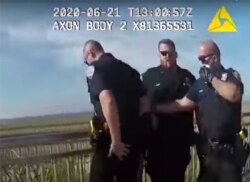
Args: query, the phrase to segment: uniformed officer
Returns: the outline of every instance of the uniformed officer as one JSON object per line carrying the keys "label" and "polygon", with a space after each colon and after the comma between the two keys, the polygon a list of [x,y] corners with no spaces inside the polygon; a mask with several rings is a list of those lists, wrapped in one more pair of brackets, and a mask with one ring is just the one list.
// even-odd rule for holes
{"label": "uniformed officer", "polygon": [[236,71],[232,69],[226,69],[221,65],[220,54],[220,50],[214,41],[209,40],[201,43],[199,50],[199,56],[198,58],[203,65],[200,70],[200,77],[192,87],[186,96],[179,100],[166,104],[156,106],[156,112],[161,113],[169,113],[187,110],[197,109],[198,123],[199,131],[202,139],[199,147],[201,148],[202,156],[202,173],[200,177],[200,182],[241,182],[241,166],[239,163],[239,156],[235,143],[237,134],[240,130],[241,126],[241,103],[243,91],[243,85],[241,81],[240,74]]}
{"label": "uniformed officer", "polygon": [[[194,132],[193,123],[193,112],[191,111],[175,114],[156,114],[153,120],[153,126],[155,130],[152,137],[152,144],[148,147],[147,166],[147,171],[151,178],[152,182],[163,182],[167,181],[184,182],[186,168],[190,160],[190,145],[192,145]],[[173,101],[181,98],[187,93],[189,88],[195,81],[195,77],[187,70],[182,68],[177,65],[177,54],[174,42],[169,39],[163,39],[158,44],[158,48],[160,60],[160,65],[149,69],[142,75],[143,82],[146,88],[148,96],[153,103],[156,104]]]}
{"label": "uniformed officer", "polygon": [[90,177],[90,182],[112,182],[115,177],[117,182],[137,182],[137,173],[139,165],[140,150],[138,146],[139,143],[137,133],[138,135],[139,124],[138,119],[140,102],[142,102],[145,91],[142,83],[140,79],[140,74],[133,68],[121,61],[117,59],[110,53],[105,53],[103,48],[100,43],[94,40],[90,40],[85,43],[83,52],[85,61],[88,65],[87,72],[87,76],[88,88],[93,106],[96,113],[100,120],[108,125],[108,131],[101,134],[99,136],[92,161]]}

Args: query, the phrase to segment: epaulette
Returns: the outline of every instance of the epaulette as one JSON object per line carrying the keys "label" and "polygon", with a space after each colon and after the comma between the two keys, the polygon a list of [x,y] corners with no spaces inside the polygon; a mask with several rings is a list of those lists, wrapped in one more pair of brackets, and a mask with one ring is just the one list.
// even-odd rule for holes
{"label": "epaulette", "polygon": [[241,77],[239,73],[239,72],[232,68],[228,68],[227,71],[227,72],[232,74],[235,78],[241,81]]}
{"label": "epaulette", "polygon": [[236,71],[235,69],[234,71],[234,69],[230,67],[230,68],[227,69],[228,72],[232,73]]}

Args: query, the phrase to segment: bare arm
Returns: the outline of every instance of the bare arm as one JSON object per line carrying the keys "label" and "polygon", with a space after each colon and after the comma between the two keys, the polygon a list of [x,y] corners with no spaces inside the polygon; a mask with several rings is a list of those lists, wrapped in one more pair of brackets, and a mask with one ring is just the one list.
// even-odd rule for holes
{"label": "bare arm", "polygon": [[111,143],[109,152],[108,156],[110,156],[114,154],[121,160],[124,158],[122,157],[127,155],[129,151],[128,147],[130,146],[126,144],[124,144],[121,140],[121,135],[120,126],[119,115],[116,101],[113,94],[111,90],[111,88],[108,75],[99,68],[97,68],[93,66],[89,66],[88,69],[87,73],[88,79],[88,83],[91,92],[94,97],[98,96],[101,106],[104,117],[108,126],[111,137]]}
{"label": "bare arm", "polygon": [[221,96],[228,101],[233,103],[238,102],[241,100],[241,95],[242,97],[241,90],[240,86],[234,83],[227,81],[222,81],[215,77],[214,77],[212,81],[212,85],[218,93]]}
{"label": "bare arm", "polygon": [[117,142],[121,142],[121,135],[119,123],[119,119],[117,107],[116,102],[112,93],[110,90],[104,90],[100,93],[99,97],[103,113],[109,128],[111,136],[111,140],[116,143]]}
{"label": "bare arm", "polygon": [[195,102],[192,101],[186,97],[181,98],[183,99],[173,101],[173,102],[168,103],[164,104],[157,105],[155,109],[157,113],[171,113],[185,111],[190,111],[194,109],[196,105]]}

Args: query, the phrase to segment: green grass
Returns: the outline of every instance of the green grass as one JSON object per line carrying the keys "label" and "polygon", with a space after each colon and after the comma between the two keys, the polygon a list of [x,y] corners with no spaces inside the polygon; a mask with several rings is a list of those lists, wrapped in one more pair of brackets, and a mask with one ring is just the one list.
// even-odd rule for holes
{"label": "green grass", "polygon": [[242,120],[243,125],[246,124],[250,124],[250,116],[246,117],[245,116]]}
{"label": "green grass", "polygon": [[74,132],[85,131],[88,127],[85,121],[84,123],[80,124],[75,124],[73,123],[69,125],[59,125],[51,126],[33,127],[27,127],[19,129],[1,129],[0,132],[0,137],[18,135],[25,135],[38,134],[57,133],[70,133]]}
{"label": "green grass", "polygon": [[24,118],[11,120],[7,120],[1,125],[0,130],[0,137],[3,136],[19,135],[34,134],[54,133],[57,132],[63,133],[66,132],[76,132],[86,130],[87,125],[86,125],[89,120],[91,119],[91,115],[89,114],[79,114],[75,115],[49,116],[38,117]]}
{"label": "green grass", "polygon": [[4,167],[0,169],[0,181],[5,182],[9,182],[13,181],[24,182],[30,181],[35,182],[68,182],[68,180],[76,182],[81,180],[87,182],[89,173],[89,166],[86,161],[86,156],[80,155],[71,156],[59,158],[57,159],[51,158],[51,160],[41,162],[37,162],[30,164],[20,164],[4,166]]}
{"label": "green grass", "polygon": [[[90,113],[78,113],[76,114],[66,114],[46,116],[31,117],[25,118],[10,119],[6,120],[1,120],[0,131],[0,137],[7,136],[16,135],[37,134],[54,133],[77,132],[86,130],[87,126],[86,124],[91,118],[92,114]],[[250,116],[243,118],[243,124],[246,123],[250,123]],[[243,112],[248,112],[250,109],[250,107],[246,106],[243,107]]]}
{"label": "green grass", "polygon": [[78,113],[74,114],[66,114],[50,115],[31,117],[20,118],[8,119],[1,119],[0,122],[0,129],[16,128],[31,127],[35,127],[48,126],[69,124],[76,123],[80,123],[85,122],[91,118],[92,114],[90,113]]}
{"label": "green grass", "polygon": [[[84,158],[79,159],[79,156],[72,156],[68,157],[59,158],[56,160],[52,159],[47,162],[38,162],[33,165],[28,167],[24,165],[18,166],[10,166],[10,169],[7,169],[12,176],[16,176],[17,181],[26,181],[27,170],[29,170],[29,178],[35,181],[39,182],[42,175],[45,181],[55,181],[54,166],[55,166],[57,173],[57,180],[61,182],[66,181],[68,177],[73,181],[78,181],[80,178],[80,170],[83,170],[82,173],[85,176],[84,179],[88,179],[88,170],[84,171],[86,161],[80,161]],[[21,134],[46,133],[61,132],[73,132],[82,131],[86,130],[86,122],[91,119],[91,115],[87,115],[69,116],[64,115],[64,117],[44,117],[38,118],[33,121],[29,117],[28,121],[21,123],[11,123],[2,125],[0,129],[0,137],[3,136]],[[188,168],[186,175],[186,182],[195,182],[199,166],[197,162],[197,157],[193,149],[192,159]],[[47,153],[44,151],[50,151],[50,145],[44,145],[38,148],[38,156],[42,154],[39,153]],[[55,143],[52,148],[52,152],[58,148],[59,148],[59,153],[70,145],[65,143],[62,147]],[[245,123],[250,123],[250,117],[243,118]],[[26,150],[20,150],[22,151],[26,152]],[[41,167],[43,170],[39,171]],[[0,171],[0,178],[1,176],[1,169]],[[4,181],[10,181],[8,180],[1,180]],[[149,180],[146,181],[149,182]]]}

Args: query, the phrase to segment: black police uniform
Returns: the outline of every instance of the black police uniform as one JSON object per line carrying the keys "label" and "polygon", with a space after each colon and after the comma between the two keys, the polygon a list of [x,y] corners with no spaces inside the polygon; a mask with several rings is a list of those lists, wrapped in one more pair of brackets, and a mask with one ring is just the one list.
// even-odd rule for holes
{"label": "black police uniform", "polygon": [[[147,160],[147,173],[151,175],[151,180],[154,182],[173,181],[178,182],[183,182],[185,177],[185,171],[190,159],[190,147],[193,143],[193,136],[194,132],[193,123],[193,112],[180,112],[182,113],[164,114],[157,114],[158,124],[157,130],[153,134],[151,142],[151,146],[149,146]],[[182,99],[188,91],[190,86],[195,82],[195,78],[189,71],[178,66],[175,72],[168,71],[162,67],[158,66],[147,70],[142,76],[144,85],[146,87],[147,93],[152,102],[157,103],[164,103],[172,101],[176,99]]]}
{"label": "black police uniform", "polygon": [[101,56],[99,60],[90,65],[87,70],[87,80],[91,101],[94,106],[94,110],[101,121],[105,122],[105,121],[99,99],[99,95],[102,91],[107,89],[112,91],[118,108],[119,119],[121,132],[122,142],[131,145],[129,155],[121,161],[114,155],[108,158],[108,154],[111,142],[109,133],[104,133],[99,136],[92,161],[90,178],[90,182],[112,182],[115,176],[117,182],[137,182],[137,174],[139,163],[140,150],[138,146],[139,142],[139,124],[138,120],[139,114],[139,105],[140,99],[145,93],[142,82],[141,82],[139,73],[128,65],[121,61],[116,59],[111,53],[106,53]]}
{"label": "black police uniform", "polygon": [[[199,78],[195,83],[187,94],[187,98],[193,101],[197,104],[197,116],[199,132],[201,137],[198,147],[202,164],[201,169],[201,173],[199,179],[200,182],[241,182],[241,168],[238,163],[239,159],[236,152],[235,144],[236,134],[241,130],[241,102],[237,103],[231,103],[222,98],[211,85],[212,84],[208,82],[203,78]],[[242,87],[242,94],[243,92],[243,85],[234,75],[235,71],[232,69],[227,69],[222,68],[215,74],[218,78],[224,81],[229,81],[237,84]]]}

